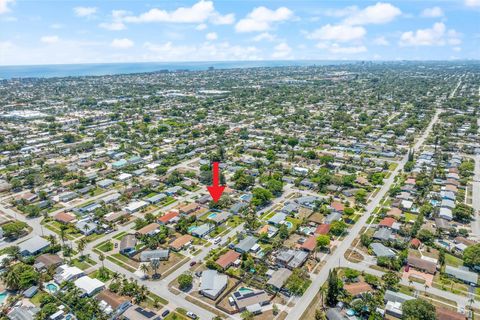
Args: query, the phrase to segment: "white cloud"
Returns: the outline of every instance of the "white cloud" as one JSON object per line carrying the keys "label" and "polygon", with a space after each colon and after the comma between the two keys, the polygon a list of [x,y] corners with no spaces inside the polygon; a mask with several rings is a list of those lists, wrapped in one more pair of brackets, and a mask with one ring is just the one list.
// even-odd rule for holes
{"label": "white cloud", "polygon": [[107,30],[114,31],[118,31],[126,29],[126,27],[124,23],[123,22],[115,21],[113,22],[104,22],[99,24],[100,27]]}
{"label": "white cloud", "polygon": [[287,43],[283,42],[274,47],[274,51],[272,55],[272,58],[277,59],[284,59],[291,58],[291,54],[292,50],[288,45]]}
{"label": "white cloud", "polygon": [[115,39],[111,42],[111,46],[118,49],[126,49],[130,48],[134,46],[134,42],[131,40],[127,38],[122,38],[120,39]]}
{"label": "white cloud", "polygon": [[340,9],[327,9],[324,14],[328,16],[335,17],[343,17],[351,15],[355,13],[359,10],[357,6],[351,6]]}
{"label": "white cloud", "polygon": [[218,37],[217,33],[213,32],[208,33],[206,35],[206,39],[210,41],[216,40]]}
{"label": "white cloud", "polygon": [[307,35],[307,38],[317,40],[327,40],[332,41],[345,42],[362,39],[366,33],[366,29],[360,26],[338,25],[333,25],[327,24]]}
{"label": "white cloud", "polygon": [[264,32],[254,37],[253,40],[257,42],[264,41],[274,41],[276,38],[276,36],[267,32]]}
{"label": "white cloud", "polygon": [[16,1],[14,0],[0,0],[0,14],[4,14],[5,13],[10,12],[9,4],[12,4]]}
{"label": "white cloud", "polygon": [[199,31],[200,31],[204,30],[208,28],[207,24],[203,23],[198,25],[197,25],[195,29]]}
{"label": "white cloud", "polygon": [[321,49],[325,49],[329,51],[330,53],[341,54],[355,54],[362,53],[367,51],[367,49],[364,45],[354,46],[341,46],[341,45],[337,43],[329,44],[331,43],[326,43],[320,42],[322,43],[317,44],[317,48]]}
{"label": "white cloud", "polygon": [[447,29],[444,23],[438,22],[433,25],[432,28],[423,29],[419,29],[415,31],[408,31],[401,34],[400,41],[400,46],[436,46],[453,45],[457,45],[461,44],[460,33],[452,29],[447,30]]}
{"label": "white cloud", "polygon": [[0,48],[1,50],[5,50],[10,49],[14,47],[13,43],[9,41],[0,41]]}
{"label": "white cloud", "polygon": [[375,5],[369,6],[361,10],[357,10],[352,13],[345,18],[344,22],[345,24],[354,25],[381,24],[384,24],[392,21],[398,16],[402,13],[400,9],[396,7],[389,3],[378,2]]}
{"label": "white cloud", "polygon": [[125,24],[121,21],[126,16],[130,14],[130,12],[125,10],[112,10],[111,15],[112,20],[109,22],[103,22],[99,24],[99,27],[106,29],[106,30],[115,31],[125,30],[126,28]]}
{"label": "white cloud", "polygon": [[285,7],[281,7],[275,10],[271,10],[267,8],[262,6],[254,9],[243,19],[242,19],[236,24],[235,28],[237,32],[259,32],[269,30],[271,27],[272,23],[285,21],[290,20],[294,17],[293,12],[289,9]]}
{"label": "white cloud", "polygon": [[424,9],[421,14],[421,16],[429,18],[435,18],[444,16],[444,12],[443,11],[440,7],[436,6],[435,7],[429,8]]}
{"label": "white cloud", "polygon": [[158,22],[181,23],[205,23],[207,20],[214,24],[232,24],[235,19],[234,14],[221,15],[215,10],[213,2],[201,0],[190,7],[180,7],[173,11],[169,12],[165,10],[154,8],[137,16],[129,16],[123,17],[123,21],[127,22],[136,23]]}
{"label": "white cloud", "polygon": [[383,36],[382,36],[375,38],[373,41],[373,42],[375,45],[384,46],[388,46],[390,44],[388,40]]}
{"label": "white cloud", "polygon": [[459,52],[463,49],[460,47],[453,47],[453,49],[455,52]]}
{"label": "white cloud", "polygon": [[89,17],[93,15],[97,12],[97,8],[95,7],[75,7],[74,10],[75,15],[79,17]]}
{"label": "white cloud", "polygon": [[480,7],[480,0],[465,0],[465,5],[469,7]]}
{"label": "white cloud", "polygon": [[261,60],[260,51],[254,46],[246,46],[232,45],[227,42],[217,43],[205,43],[197,45],[176,45],[171,42],[168,42],[160,44],[155,44],[148,42],[143,45],[149,52],[144,55],[143,59],[147,61],[183,61],[190,60],[188,61],[241,60]]}
{"label": "white cloud", "polygon": [[54,44],[59,42],[60,38],[58,36],[54,35],[49,35],[51,36],[42,36],[40,39],[41,42],[47,44]]}

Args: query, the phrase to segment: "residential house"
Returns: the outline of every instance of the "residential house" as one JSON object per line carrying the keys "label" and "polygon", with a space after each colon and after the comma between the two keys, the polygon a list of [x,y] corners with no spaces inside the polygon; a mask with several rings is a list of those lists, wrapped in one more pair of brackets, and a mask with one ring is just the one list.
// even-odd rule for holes
{"label": "residential house", "polygon": [[224,270],[228,269],[231,266],[240,258],[240,253],[237,252],[232,250],[229,250],[218,258],[216,261],[217,266],[218,265]]}
{"label": "residential house", "polygon": [[201,282],[199,290],[201,294],[215,301],[218,297],[225,289],[227,287],[228,279],[227,275],[220,274],[215,270],[206,270],[202,272],[201,278]]}

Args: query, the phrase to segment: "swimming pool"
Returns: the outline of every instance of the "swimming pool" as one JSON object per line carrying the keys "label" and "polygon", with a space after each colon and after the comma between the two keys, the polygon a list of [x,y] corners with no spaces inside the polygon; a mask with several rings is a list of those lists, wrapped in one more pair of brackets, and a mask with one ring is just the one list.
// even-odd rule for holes
{"label": "swimming pool", "polygon": [[241,293],[241,294],[245,294],[253,292],[253,290],[249,288],[244,287],[240,287],[237,291]]}
{"label": "swimming pool", "polygon": [[293,226],[292,222],[288,221],[285,221],[285,225],[286,225],[288,229],[291,229]]}
{"label": "swimming pool", "polygon": [[50,293],[52,294],[56,293],[59,289],[59,286],[56,284],[52,282],[51,282],[44,284],[44,289]]}
{"label": "swimming pool", "polygon": [[0,293],[0,305],[3,305],[8,296],[8,294],[5,290],[4,292]]}
{"label": "swimming pool", "polygon": [[197,227],[195,226],[190,226],[188,229],[188,233],[190,233],[194,231]]}
{"label": "swimming pool", "polygon": [[214,212],[208,215],[208,219],[213,219],[217,217],[217,214],[218,213]]}

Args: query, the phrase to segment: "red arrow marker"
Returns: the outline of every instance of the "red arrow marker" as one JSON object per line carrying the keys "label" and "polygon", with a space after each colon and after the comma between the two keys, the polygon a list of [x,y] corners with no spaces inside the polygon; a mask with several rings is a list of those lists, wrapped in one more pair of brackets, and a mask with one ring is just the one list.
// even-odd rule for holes
{"label": "red arrow marker", "polygon": [[213,173],[212,171],[213,179],[213,185],[211,186],[207,186],[207,189],[212,197],[212,198],[215,203],[218,202],[226,186],[222,186],[218,184],[220,184],[219,169],[219,162],[213,162]]}

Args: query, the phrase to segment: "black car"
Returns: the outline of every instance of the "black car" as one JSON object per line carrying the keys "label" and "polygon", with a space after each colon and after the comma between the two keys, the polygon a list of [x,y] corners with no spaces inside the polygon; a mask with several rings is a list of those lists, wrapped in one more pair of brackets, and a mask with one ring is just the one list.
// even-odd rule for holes
{"label": "black car", "polygon": [[165,317],[171,312],[169,310],[165,310],[161,315],[163,316],[161,317]]}

